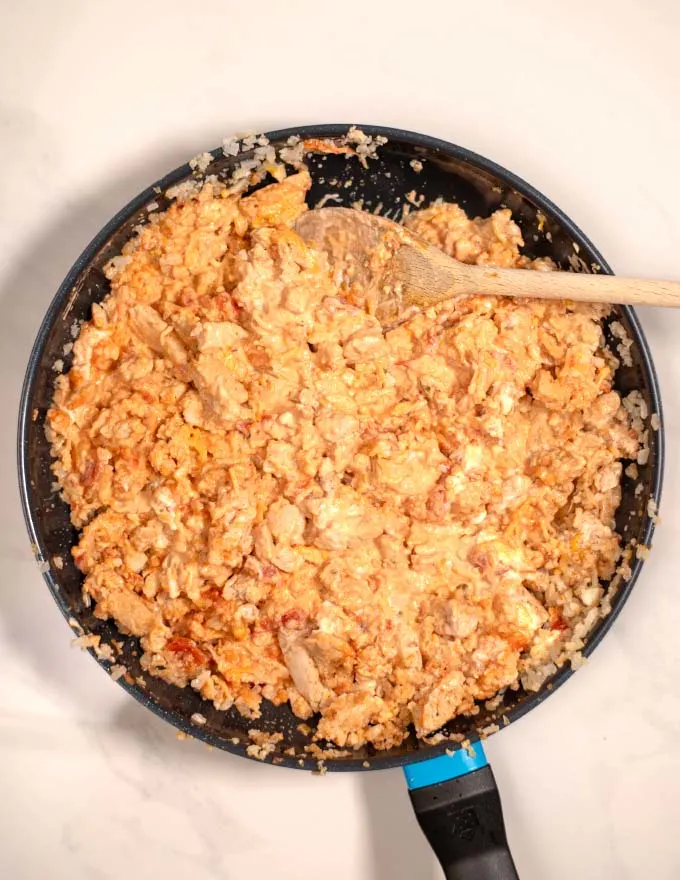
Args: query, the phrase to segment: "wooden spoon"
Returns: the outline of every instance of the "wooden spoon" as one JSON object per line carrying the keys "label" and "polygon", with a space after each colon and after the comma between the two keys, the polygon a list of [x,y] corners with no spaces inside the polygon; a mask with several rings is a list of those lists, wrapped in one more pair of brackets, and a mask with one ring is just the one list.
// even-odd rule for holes
{"label": "wooden spoon", "polygon": [[316,209],[305,213],[294,226],[303,239],[327,252],[334,271],[343,286],[360,285],[367,291],[372,291],[377,300],[376,314],[383,323],[392,323],[412,305],[423,309],[459,295],[492,295],[591,302],[680,307],[680,281],[636,280],[589,273],[531,271],[470,265],[457,261],[403,227],[387,219],[353,209],[336,207]]}

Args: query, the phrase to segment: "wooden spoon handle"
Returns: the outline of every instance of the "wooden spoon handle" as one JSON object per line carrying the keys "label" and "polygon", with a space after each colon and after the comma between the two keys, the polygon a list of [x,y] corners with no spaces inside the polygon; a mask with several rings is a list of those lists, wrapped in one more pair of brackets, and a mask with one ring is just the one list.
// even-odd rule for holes
{"label": "wooden spoon handle", "polygon": [[[604,303],[680,307],[680,282],[648,279],[631,279],[605,275],[567,272],[549,272],[508,269],[494,269],[489,267],[471,272],[466,278],[471,288],[466,293],[484,293],[498,295]],[[456,285],[456,291],[461,294],[461,278]]]}
{"label": "wooden spoon handle", "polygon": [[395,258],[399,277],[404,281],[404,302],[425,308],[447,299],[463,294],[508,296],[560,300],[674,307],[680,307],[680,282],[642,279],[629,279],[606,275],[559,271],[549,272],[474,266],[458,262],[428,243],[411,241],[401,247]]}

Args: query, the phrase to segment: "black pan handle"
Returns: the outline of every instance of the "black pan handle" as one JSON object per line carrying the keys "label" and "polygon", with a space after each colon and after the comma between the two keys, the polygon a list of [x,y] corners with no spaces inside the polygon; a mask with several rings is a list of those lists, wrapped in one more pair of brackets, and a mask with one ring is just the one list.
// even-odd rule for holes
{"label": "black pan handle", "polygon": [[486,763],[481,744],[475,743],[475,756],[470,758],[464,750],[405,767],[411,800],[419,823],[442,866],[447,880],[518,880],[518,875],[508,846],[499,794],[491,768]]}

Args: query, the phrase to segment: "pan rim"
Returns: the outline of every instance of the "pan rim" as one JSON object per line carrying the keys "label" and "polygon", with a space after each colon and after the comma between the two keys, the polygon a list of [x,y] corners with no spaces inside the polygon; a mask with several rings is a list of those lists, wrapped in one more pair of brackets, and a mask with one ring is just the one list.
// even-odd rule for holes
{"label": "pan rim", "polygon": [[[62,312],[63,307],[79,276],[117,229],[138,210],[153,199],[159,189],[163,191],[191,175],[191,168],[186,162],[151,185],[123,206],[94,237],[74,262],[48,307],[33,344],[22,386],[18,417],[17,454],[19,488],[23,513],[30,540],[40,557],[44,558],[45,547],[34,515],[27,461],[30,420],[29,399],[39,372],[41,357],[50,332]],[[587,236],[558,206],[525,180],[497,163],[459,145],[427,135],[403,129],[356,123],[367,134],[441,153],[443,157],[452,157],[492,174],[537,205],[544,214],[559,224],[584,250],[591,253],[604,274],[614,274],[610,266]],[[660,422],[656,437],[656,456],[649,496],[658,506],[661,495],[665,453],[664,422],[658,379],[646,338],[633,308],[620,306],[631,326],[654,408]],[[439,756],[459,745],[445,741],[437,745],[425,746],[400,756],[381,756],[379,752],[369,758],[327,759],[323,764],[330,771],[352,771],[393,768]],[[239,756],[246,757],[245,743],[235,745],[189,723],[181,716],[160,706],[136,686],[120,678],[117,683],[143,705],[184,733]],[[589,657],[609,631],[625,604],[641,572],[643,560],[635,557],[631,565],[631,578],[620,585],[612,611],[600,621],[589,637],[582,655]],[[551,678],[549,690],[544,686],[507,712],[509,723],[517,721],[561,687],[575,672],[566,664]],[[286,140],[289,136],[328,138],[344,136],[350,124],[334,123],[319,125],[310,124],[271,131],[266,136],[272,141]],[[73,617],[51,569],[41,573],[63,616],[69,621]],[[317,759],[282,756],[276,766],[316,770]],[[643,543],[649,547],[655,524],[648,518],[642,537]],[[220,148],[210,151],[215,159],[222,153]],[[89,653],[107,671],[106,667],[90,649]]]}

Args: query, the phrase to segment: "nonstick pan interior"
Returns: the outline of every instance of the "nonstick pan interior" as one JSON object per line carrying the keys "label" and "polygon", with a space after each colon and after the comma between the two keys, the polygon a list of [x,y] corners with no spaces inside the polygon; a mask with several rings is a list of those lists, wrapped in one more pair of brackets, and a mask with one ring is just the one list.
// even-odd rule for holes
{"label": "nonstick pan interior", "polygon": [[[244,718],[234,709],[220,713],[191,689],[179,689],[141,672],[138,639],[121,636],[113,622],[97,620],[81,598],[82,576],[72,561],[70,549],[77,540],[67,506],[54,491],[49,445],[43,431],[53,392],[55,362],[62,360],[65,371],[70,365],[69,347],[79,322],[90,317],[92,303],[102,300],[110,290],[102,266],[119,252],[138,224],[148,222],[147,205],[168,206],[165,189],[193,175],[189,166],[183,166],[141,194],[112,219],[75,263],[50,306],[32,352],[21,399],[18,445],[20,489],[28,528],[38,561],[52,594],[76,632],[100,635],[102,644],[123,643],[122,655],[115,660],[129,671],[119,683],[139,701],[178,728],[217,747],[245,756],[250,728],[283,733],[283,740],[266,760],[292,767],[317,768],[317,756],[304,750],[311,742],[287,706],[275,708],[264,700],[262,717],[256,722]],[[527,243],[522,251],[530,257],[551,256],[563,270],[611,272],[604,259],[569,219],[537,191],[502,168],[459,147],[421,135],[366,125],[360,128],[367,134],[389,138],[364,168],[356,157],[325,153],[310,153],[307,163],[314,182],[308,201],[312,207],[325,195],[331,205],[349,205],[362,200],[364,209],[398,219],[407,201],[426,206],[438,198],[459,203],[470,216],[487,216],[500,207],[510,207]],[[649,500],[659,501],[663,459],[663,426],[648,432],[649,458],[636,479],[624,477],[622,502],[616,523],[625,545],[650,543],[653,525],[647,511]],[[617,371],[616,389],[624,394],[638,388],[650,414],[662,415],[657,383],[647,344],[632,309],[619,306],[604,330],[611,345],[617,344],[609,328],[614,319],[622,323],[632,340],[632,364]],[[511,723],[547,697],[572,674],[567,666],[546,681],[539,692],[509,691],[493,712],[481,707],[477,717],[452,721],[443,731],[476,739],[477,731],[505,716]],[[354,770],[383,768],[435,756],[456,743],[424,744],[412,736],[401,747],[378,753],[369,746],[349,756],[324,760],[328,770]],[[641,561],[632,556],[633,577],[612,590],[612,612],[592,631],[583,654],[590,654],[620,611],[639,573]],[[269,134],[271,142],[282,146],[289,137],[340,137],[348,131],[347,124],[290,129]],[[207,173],[225,177],[247,156],[226,157],[217,149]],[[190,719],[197,712],[207,721],[199,726]],[[111,664],[97,660],[107,670]]]}

